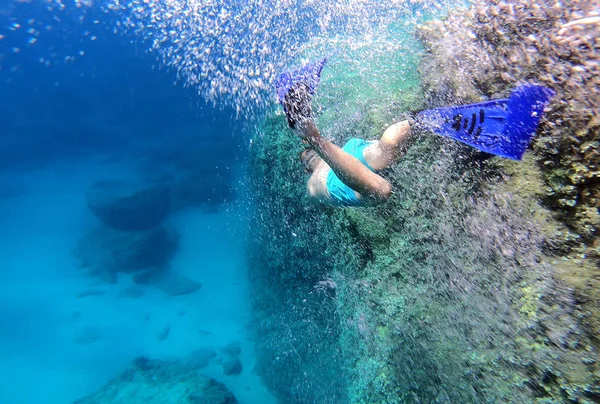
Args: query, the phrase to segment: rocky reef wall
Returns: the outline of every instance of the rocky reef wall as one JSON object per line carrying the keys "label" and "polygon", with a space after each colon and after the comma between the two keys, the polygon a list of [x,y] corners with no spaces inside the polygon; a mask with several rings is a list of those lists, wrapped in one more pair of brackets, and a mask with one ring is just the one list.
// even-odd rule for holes
{"label": "rocky reef wall", "polygon": [[[451,13],[445,21],[432,21],[416,32],[425,47],[420,64],[421,81],[394,94],[400,102],[378,109],[364,108],[347,135],[370,137],[386,128],[381,117],[401,116],[400,112],[432,106],[470,102],[505,93],[519,82],[536,80],[558,91],[530,151],[520,163],[489,157],[451,141],[428,134],[417,136],[405,157],[386,175],[394,186],[394,196],[384,207],[361,209],[334,209],[311,206],[304,195],[305,179],[297,155],[303,149],[284,124],[283,116],[268,116],[252,149],[251,175],[255,205],[249,255],[252,278],[259,373],[282,402],[388,403],[425,402],[599,402],[600,371],[598,363],[598,212],[598,147],[597,40],[596,2],[523,2],[476,2],[471,8]],[[320,119],[325,133],[333,123]]]}
{"label": "rocky reef wall", "polygon": [[[599,166],[600,162],[600,29],[600,1],[580,1],[524,0],[504,2],[494,1],[476,1],[470,9],[454,11],[445,21],[434,21],[421,27],[417,33],[427,51],[419,70],[431,102],[457,102],[504,95],[516,85],[528,82],[542,83],[558,92],[538,130],[530,157],[538,175],[532,175],[531,170],[521,170],[513,176],[523,197],[544,207],[553,229],[541,242],[541,251],[552,260],[552,278],[563,285],[572,296],[571,313],[579,321],[588,354],[580,360],[589,366],[590,377],[598,386],[597,350],[600,343],[600,312],[598,304],[600,300],[600,198]],[[579,373],[574,369],[563,369],[558,377],[560,385],[564,375]],[[548,305],[542,296],[535,305],[538,310],[546,310]],[[553,328],[542,320],[538,326]],[[569,392],[573,385],[569,384],[564,390]],[[550,345],[561,345],[551,339]],[[447,74],[449,70],[458,74]]]}
{"label": "rocky reef wall", "polygon": [[256,206],[251,226],[248,255],[252,302],[254,316],[252,329],[256,343],[257,361],[256,369],[265,384],[281,403],[334,403],[347,402],[345,369],[340,343],[340,321],[338,317],[334,289],[328,275],[346,266],[352,266],[352,255],[345,254],[352,241],[343,239],[342,234],[329,231],[338,223],[327,213],[309,203],[304,188],[305,175],[298,159],[301,148],[300,143],[287,128],[284,117],[271,115],[266,120],[252,147],[250,163],[251,190]]}

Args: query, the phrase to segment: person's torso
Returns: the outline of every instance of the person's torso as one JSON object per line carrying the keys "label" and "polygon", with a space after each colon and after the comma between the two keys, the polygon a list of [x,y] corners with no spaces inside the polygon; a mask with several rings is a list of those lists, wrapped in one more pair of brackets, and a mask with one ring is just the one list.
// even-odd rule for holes
{"label": "person's torso", "polygon": [[[326,177],[325,181],[328,198],[324,203],[333,206],[358,206],[363,204],[362,196],[344,183],[328,165],[326,165]],[[357,158],[363,164],[372,171],[374,171],[367,162],[364,157],[364,148],[377,141],[367,141],[362,139],[352,138],[343,146],[343,151]]]}

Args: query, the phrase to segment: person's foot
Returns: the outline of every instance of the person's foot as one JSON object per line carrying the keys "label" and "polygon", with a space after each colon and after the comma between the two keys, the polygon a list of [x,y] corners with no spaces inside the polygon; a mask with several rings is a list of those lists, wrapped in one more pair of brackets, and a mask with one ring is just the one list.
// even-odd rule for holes
{"label": "person's foot", "polygon": [[283,104],[288,124],[292,128],[297,128],[298,124],[310,120],[312,117],[312,111],[311,107],[312,95],[309,86],[304,83],[297,83],[292,86],[285,96]]}

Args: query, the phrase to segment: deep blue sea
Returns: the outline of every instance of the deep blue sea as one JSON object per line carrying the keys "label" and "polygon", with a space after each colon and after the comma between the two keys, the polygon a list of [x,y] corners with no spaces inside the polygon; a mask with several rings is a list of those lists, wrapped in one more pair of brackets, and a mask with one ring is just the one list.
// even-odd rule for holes
{"label": "deep blue sea", "polygon": [[[257,376],[252,374],[253,348],[247,336],[248,300],[243,247],[246,211],[242,173],[248,141],[227,107],[215,107],[176,77],[175,71],[162,65],[135,33],[113,32],[123,15],[105,13],[103,5],[38,1],[28,2],[3,1],[0,7],[0,262],[0,322],[0,403],[67,403],[92,393],[123,371],[135,357],[178,358],[202,349],[217,349],[233,342],[241,347],[241,360],[247,370],[237,377],[226,377],[216,361],[205,368],[206,373],[225,383],[244,403],[272,402]],[[141,191],[155,183],[168,183],[179,188],[177,201],[169,201],[169,214],[159,217],[160,224],[176,234],[177,251],[157,261],[178,277],[175,291],[133,281],[131,273],[120,273],[108,282],[84,267],[76,251],[80,240],[94,230],[111,228],[89,209],[89,192],[100,180],[115,185],[123,193]],[[138,237],[148,243],[145,227],[124,237]],[[159,240],[143,248],[160,249],[165,246]],[[91,267],[98,267],[104,258],[91,257]]]}

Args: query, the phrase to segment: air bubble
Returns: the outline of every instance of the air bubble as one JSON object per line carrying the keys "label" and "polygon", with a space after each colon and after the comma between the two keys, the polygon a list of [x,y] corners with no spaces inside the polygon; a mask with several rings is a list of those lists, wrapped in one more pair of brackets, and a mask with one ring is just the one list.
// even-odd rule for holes
{"label": "air bubble", "polygon": [[[388,30],[388,26],[413,12],[410,5],[400,2],[383,2],[376,0],[367,0],[344,2],[329,0],[318,1],[292,0],[277,2],[258,0],[233,0],[225,2],[216,0],[200,0],[130,1],[123,3],[113,0],[108,9],[119,10],[123,15],[121,21],[127,29],[138,34],[141,42],[148,41],[151,49],[165,65],[175,69],[179,78],[188,86],[195,87],[201,96],[217,105],[242,107],[246,112],[263,107],[272,101],[272,88],[278,72],[294,63],[300,54],[312,54],[311,58],[325,56],[336,38],[347,36],[346,47],[355,40],[353,36],[360,35],[365,43],[366,34],[372,35],[366,46],[377,42],[381,37],[380,33]],[[240,94],[246,94],[246,98],[239,100]],[[321,24],[322,16],[326,16],[326,22]]]}

